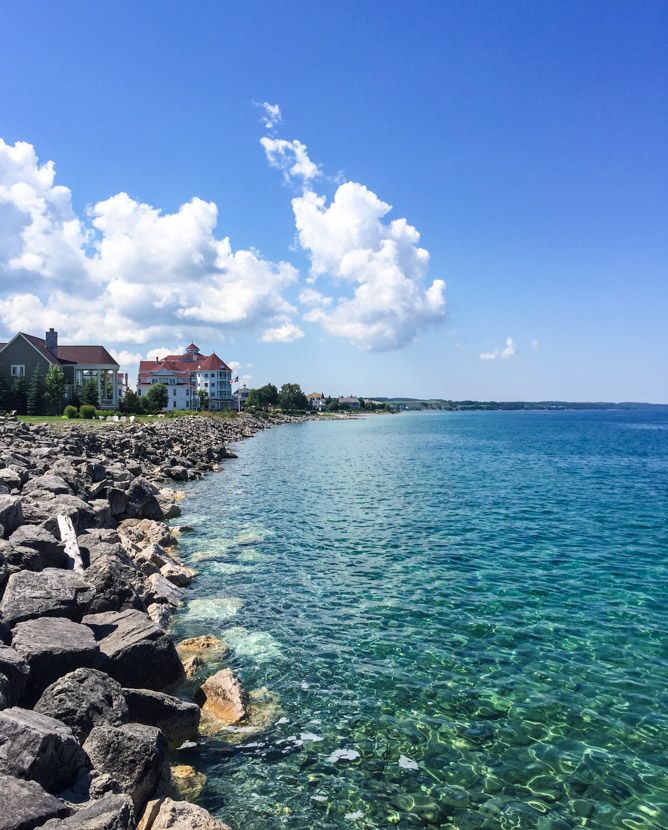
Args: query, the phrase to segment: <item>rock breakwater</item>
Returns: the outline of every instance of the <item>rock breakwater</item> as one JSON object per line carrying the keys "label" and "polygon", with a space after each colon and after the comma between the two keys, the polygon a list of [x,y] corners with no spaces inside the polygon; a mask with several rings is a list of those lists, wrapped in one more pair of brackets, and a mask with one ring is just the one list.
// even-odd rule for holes
{"label": "rock breakwater", "polygon": [[0,415],[0,784],[2,795],[0,830],[32,830],[36,827],[122,830],[201,827],[224,830],[225,826],[200,808],[178,799],[179,788],[170,775],[168,749],[197,735],[200,709],[165,692],[184,677],[183,663],[166,628],[195,572],[183,566],[176,552],[178,530],[165,524],[180,514],[180,494],[171,487],[218,469],[223,460],[234,456],[226,445],[274,424],[296,420],[285,416],[262,421],[246,415],[228,419],[202,416],[158,418],[151,422],[74,425],[29,424]]}

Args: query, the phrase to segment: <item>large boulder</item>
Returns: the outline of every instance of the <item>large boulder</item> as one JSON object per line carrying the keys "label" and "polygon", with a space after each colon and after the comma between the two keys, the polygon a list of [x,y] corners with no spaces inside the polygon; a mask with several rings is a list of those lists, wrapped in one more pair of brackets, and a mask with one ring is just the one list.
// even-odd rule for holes
{"label": "large boulder", "polygon": [[198,698],[202,703],[202,708],[227,725],[232,725],[248,718],[249,699],[246,690],[230,668],[226,668],[217,672],[206,680],[199,691]]}
{"label": "large boulder", "polygon": [[148,804],[140,822],[138,830],[230,830],[229,826],[215,818],[203,808],[191,803],[183,801],[174,801],[170,797],[152,801]]}
{"label": "large boulder", "polygon": [[131,723],[118,727],[107,725],[96,726],[91,732],[84,745],[84,749],[92,765],[94,776],[106,776],[117,784],[119,789],[132,799],[135,808],[139,814],[149,799],[166,793],[170,779],[167,740],[160,730],[154,727]]}
{"label": "large boulder", "polygon": [[10,536],[9,541],[13,546],[31,549],[39,554],[42,568],[66,568],[68,564],[64,546],[55,536],[43,527],[31,525],[22,525]]}
{"label": "large boulder", "polygon": [[[124,558],[113,555],[97,556],[85,573],[85,579],[94,586],[96,592],[89,609],[90,614],[129,609],[144,610],[145,606],[137,590],[141,585],[143,581],[134,564],[126,554]],[[113,547],[108,545],[100,545],[97,547]]]}
{"label": "large boulder", "polygon": [[101,661],[98,645],[89,627],[76,623],[64,618],[46,619],[31,620],[17,624],[13,631],[12,647],[27,661],[30,667],[30,673],[24,695],[26,701],[30,703],[37,701],[47,687],[56,681],[61,676],[78,668],[95,668]]}
{"label": "large boulder", "polygon": [[126,514],[129,518],[149,519],[159,521],[163,519],[163,514],[153,486],[145,478],[137,477],[131,483],[126,492],[127,499]]}
{"label": "large boulder", "polygon": [[96,526],[97,516],[95,509],[81,498],[71,494],[64,494],[54,495],[47,491],[36,491],[27,495],[22,494],[22,503],[25,524],[41,524],[54,534],[58,528],[58,515],[67,516],[72,522],[75,529],[79,531]]}
{"label": "large boulder", "polygon": [[124,795],[114,794],[109,794],[97,800],[88,803],[68,818],[62,819],[52,819],[43,824],[40,830],[136,830],[133,806],[130,798]]}
{"label": "large boulder", "polygon": [[37,781],[48,793],[57,794],[69,787],[89,765],[86,756],[71,730],[58,720],[30,710],[13,707],[0,712],[0,772],[17,777]]}
{"label": "large boulder", "polygon": [[0,525],[4,529],[3,534],[6,538],[10,535],[22,524],[24,519],[23,514],[21,497],[10,495],[0,495]]}
{"label": "large boulder", "polygon": [[0,673],[5,677],[7,682],[5,686],[5,700],[7,706],[12,706],[19,702],[24,691],[28,680],[30,669],[29,664],[21,654],[14,649],[1,643],[0,645]]}
{"label": "large boulder", "polygon": [[52,568],[48,568],[38,573],[23,571],[12,574],[9,578],[0,605],[0,610],[5,621],[12,626],[19,622],[40,617],[65,617],[78,622],[86,613],[95,593],[94,587],[85,580],[84,576],[76,572]]}
{"label": "large boulder", "polygon": [[103,656],[103,669],[125,687],[160,690],[180,679],[183,673],[183,669],[171,637],[153,623],[144,613],[132,609],[116,613],[112,612],[89,615],[83,619],[83,623],[92,629]]}
{"label": "large boulder", "polygon": [[28,494],[37,492],[41,493],[45,492],[55,495],[66,494],[70,494],[70,488],[65,480],[55,475],[46,474],[41,476],[30,479],[23,487],[23,493]]}
{"label": "large boulder", "polygon": [[128,720],[128,707],[121,685],[104,673],[91,668],[80,668],[63,676],[47,687],[34,708],[36,711],[57,719],[69,726],[79,741],[83,742],[95,726],[104,723],[114,725],[120,725]]}
{"label": "large boulder", "polygon": [[20,490],[22,485],[22,479],[19,473],[10,468],[0,469],[0,484],[4,485],[9,490]]}
{"label": "large boulder", "polygon": [[185,741],[197,737],[200,718],[200,710],[196,704],[187,702],[173,696],[154,691],[142,689],[125,689],[124,694],[128,709],[128,720],[157,727],[164,733],[171,748],[177,748]]}
{"label": "large boulder", "polygon": [[71,808],[64,802],[47,793],[37,782],[24,780],[0,773],[0,792],[1,796],[0,823],[0,830],[32,830],[43,825],[49,819],[68,816],[71,812]]}

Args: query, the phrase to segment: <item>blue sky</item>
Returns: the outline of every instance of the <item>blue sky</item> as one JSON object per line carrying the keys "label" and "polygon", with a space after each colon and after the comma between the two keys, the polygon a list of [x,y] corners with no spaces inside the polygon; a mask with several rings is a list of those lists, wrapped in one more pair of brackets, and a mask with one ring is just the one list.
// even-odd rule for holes
{"label": "blue sky", "polygon": [[[668,7],[663,3],[418,2],[296,3],[21,2],[3,4],[0,59],[0,335],[57,325],[63,341],[104,340],[132,371],[138,357],[195,342],[235,363],[251,385],[296,380],[308,391],[485,399],[668,400],[668,245],[667,164]],[[266,111],[252,102],[277,104],[283,120],[266,129]],[[291,173],[298,152],[312,165]]]}

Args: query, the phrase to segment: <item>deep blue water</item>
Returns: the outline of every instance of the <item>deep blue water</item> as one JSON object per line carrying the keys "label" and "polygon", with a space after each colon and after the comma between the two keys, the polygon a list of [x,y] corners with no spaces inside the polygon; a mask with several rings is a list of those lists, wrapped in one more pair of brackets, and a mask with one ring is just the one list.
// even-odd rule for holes
{"label": "deep blue water", "polygon": [[668,412],[478,413],[422,413],[286,426],[269,430],[238,446],[239,460],[226,463],[224,472],[188,486],[183,518],[197,530],[183,539],[182,553],[201,573],[175,626],[178,637],[215,633],[231,647],[226,659],[250,690],[259,690],[250,729],[218,734],[177,755],[209,776],[200,802],[239,830],[414,827],[495,828],[668,829],[668,673],[666,630],[668,618]]}

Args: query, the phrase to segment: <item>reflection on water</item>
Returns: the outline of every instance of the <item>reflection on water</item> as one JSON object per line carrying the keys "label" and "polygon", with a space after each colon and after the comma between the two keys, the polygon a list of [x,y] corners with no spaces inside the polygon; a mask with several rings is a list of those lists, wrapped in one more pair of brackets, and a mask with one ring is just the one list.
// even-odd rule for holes
{"label": "reflection on water", "polygon": [[668,676],[666,658],[668,531],[668,416],[626,413],[459,413],[407,415],[276,428],[239,446],[240,460],[226,464],[224,473],[189,485],[183,519],[199,531],[182,539],[182,551],[201,572],[175,628],[179,637],[213,633],[231,648],[225,661],[237,671],[248,689],[262,691],[256,705],[265,713],[260,729],[212,735],[177,755],[209,777],[199,801],[239,830],[410,827],[496,828],[665,830],[668,826]]}

